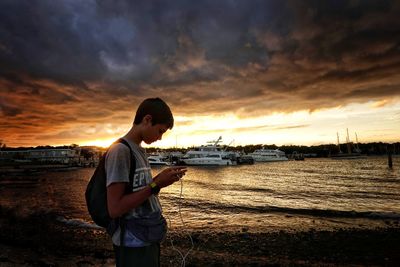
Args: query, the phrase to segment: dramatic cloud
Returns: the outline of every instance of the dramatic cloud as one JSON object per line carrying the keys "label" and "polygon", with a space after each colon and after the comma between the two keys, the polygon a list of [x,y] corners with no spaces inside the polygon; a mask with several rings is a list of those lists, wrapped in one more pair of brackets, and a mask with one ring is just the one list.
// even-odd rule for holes
{"label": "dramatic cloud", "polygon": [[8,140],[49,139],[67,142],[77,136],[85,139],[98,132],[111,136],[120,124],[130,125],[137,104],[146,97],[159,96],[171,104],[175,114],[183,116],[234,113],[239,117],[259,116],[277,112],[312,111],[350,104],[374,101],[383,105],[400,97],[400,4],[395,1],[189,1],[27,1],[4,0],[0,3],[0,139]]}

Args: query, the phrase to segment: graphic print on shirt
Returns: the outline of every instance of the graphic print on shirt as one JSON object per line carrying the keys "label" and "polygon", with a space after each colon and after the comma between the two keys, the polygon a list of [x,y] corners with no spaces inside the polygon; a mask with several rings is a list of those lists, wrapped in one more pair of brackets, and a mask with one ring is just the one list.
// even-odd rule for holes
{"label": "graphic print on shirt", "polygon": [[[153,181],[150,164],[148,162],[147,157],[144,151],[137,150],[133,150],[135,155],[136,162],[136,166],[135,173],[133,177],[133,186],[132,191],[134,192],[140,190],[149,184]],[[161,211],[161,206],[157,196],[152,195],[144,202],[138,207],[132,211],[131,215],[135,217],[147,217],[152,213]]]}
{"label": "graphic print on shirt", "polygon": [[134,192],[139,190],[146,186],[147,184],[151,183],[152,178],[151,173],[151,169],[147,167],[143,167],[145,168],[136,168],[135,173],[133,177],[133,186],[132,191]]}

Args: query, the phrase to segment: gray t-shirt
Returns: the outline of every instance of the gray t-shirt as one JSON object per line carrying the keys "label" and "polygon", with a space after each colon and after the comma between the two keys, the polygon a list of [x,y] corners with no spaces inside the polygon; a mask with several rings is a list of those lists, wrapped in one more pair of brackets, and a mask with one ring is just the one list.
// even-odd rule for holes
{"label": "gray t-shirt", "polygon": [[[107,186],[113,183],[120,182],[124,182],[129,183],[129,174],[131,166],[131,162],[130,149],[125,145],[120,143],[116,143],[111,145],[107,153],[105,163],[107,182]],[[133,177],[133,186],[132,191],[134,192],[140,190],[152,182],[153,181],[150,165],[148,161],[145,149],[124,137],[122,138],[128,142],[128,143],[132,149],[136,164],[135,173]],[[161,212],[162,210],[158,197],[155,195],[151,195],[145,202],[138,207],[128,212],[127,218],[137,217],[138,218],[145,218],[155,212]],[[150,245],[149,243],[146,243],[137,238],[127,229],[124,239],[125,246],[132,247],[140,247]],[[120,245],[120,229],[118,229],[112,237],[113,243],[116,245]]]}

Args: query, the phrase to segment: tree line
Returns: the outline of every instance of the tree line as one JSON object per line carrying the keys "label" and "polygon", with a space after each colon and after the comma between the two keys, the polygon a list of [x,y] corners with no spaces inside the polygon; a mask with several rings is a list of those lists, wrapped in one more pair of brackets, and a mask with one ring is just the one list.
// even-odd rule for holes
{"label": "tree line", "polygon": [[[325,144],[309,146],[301,145],[286,145],[278,146],[274,144],[267,145],[265,144],[251,144],[253,145],[235,146],[221,146],[228,151],[235,151],[247,154],[261,148],[276,149],[283,150],[288,156],[294,153],[309,154],[310,156],[323,157],[328,157],[329,155],[339,153],[339,146],[335,144]],[[400,154],[400,142],[393,143],[375,142],[370,143],[359,143],[357,145],[362,154],[369,155],[386,155],[388,151],[394,154]],[[35,149],[64,149],[68,148],[72,149],[80,146],[74,144],[54,147],[49,145],[33,147],[7,147],[5,143],[0,143],[0,150],[5,151]],[[179,151],[183,153],[193,148],[194,147],[182,148],[166,148],[150,147],[145,149],[148,153],[165,152],[170,152]],[[85,148],[81,148],[81,153],[89,157],[93,152]],[[340,150],[346,153],[347,152],[347,148],[346,144],[340,144]],[[105,147],[98,150],[106,151]],[[353,149],[356,147],[353,143]]]}

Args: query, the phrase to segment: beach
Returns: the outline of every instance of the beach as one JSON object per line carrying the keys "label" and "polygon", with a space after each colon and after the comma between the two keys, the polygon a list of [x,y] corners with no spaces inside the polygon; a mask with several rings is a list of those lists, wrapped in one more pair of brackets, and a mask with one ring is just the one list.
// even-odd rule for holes
{"label": "beach", "polygon": [[[385,158],[371,158],[357,161],[334,161],[327,159],[318,159],[271,164],[259,164],[220,168],[200,168],[190,167],[182,183],[177,183],[161,191],[159,195],[169,227],[167,238],[161,245],[161,267],[182,266],[182,259],[176,247],[184,256],[191,247],[189,233],[195,245],[186,258],[184,266],[400,266],[400,180],[398,169],[387,169]],[[0,175],[0,266],[114,266],[114,257],[111,242],[105,231],[93,224],[87,212],[84,194],[87,183],[95,169],[86,168],[64,172],[51,171],[33,175]],[[396,157],[395,166],[400,166],[400,160]],[[155,175],[161,169],[154,169]]]}
{"label": "beach", "polygon": [[[265,229],[211,229],[194,230],[188,229],[175,229],[170,230],[166,239],[161,246],[161,266],[181,266],[182,260],[178,252],[172,248],[170,240],[172,238],[175,245],[184,255],[191,246],[187,231],[193,237],[194,247],[185,260],[186,266],[366,266],[398,266],[400,262],[400,229],[398,220],[384,220],[379,227],[367,228],[358,226],[345,228],[327,230],[316,228],[309,229],[269,231]],[[57,219],[56,214],[34,214],[24,217],[20,217],[13,211],[2,208],[0,216],[1,227],[0,240],[0,266],[114,266],[113,252],[109,237],[102,229],[94,229],[65,224]]]}

